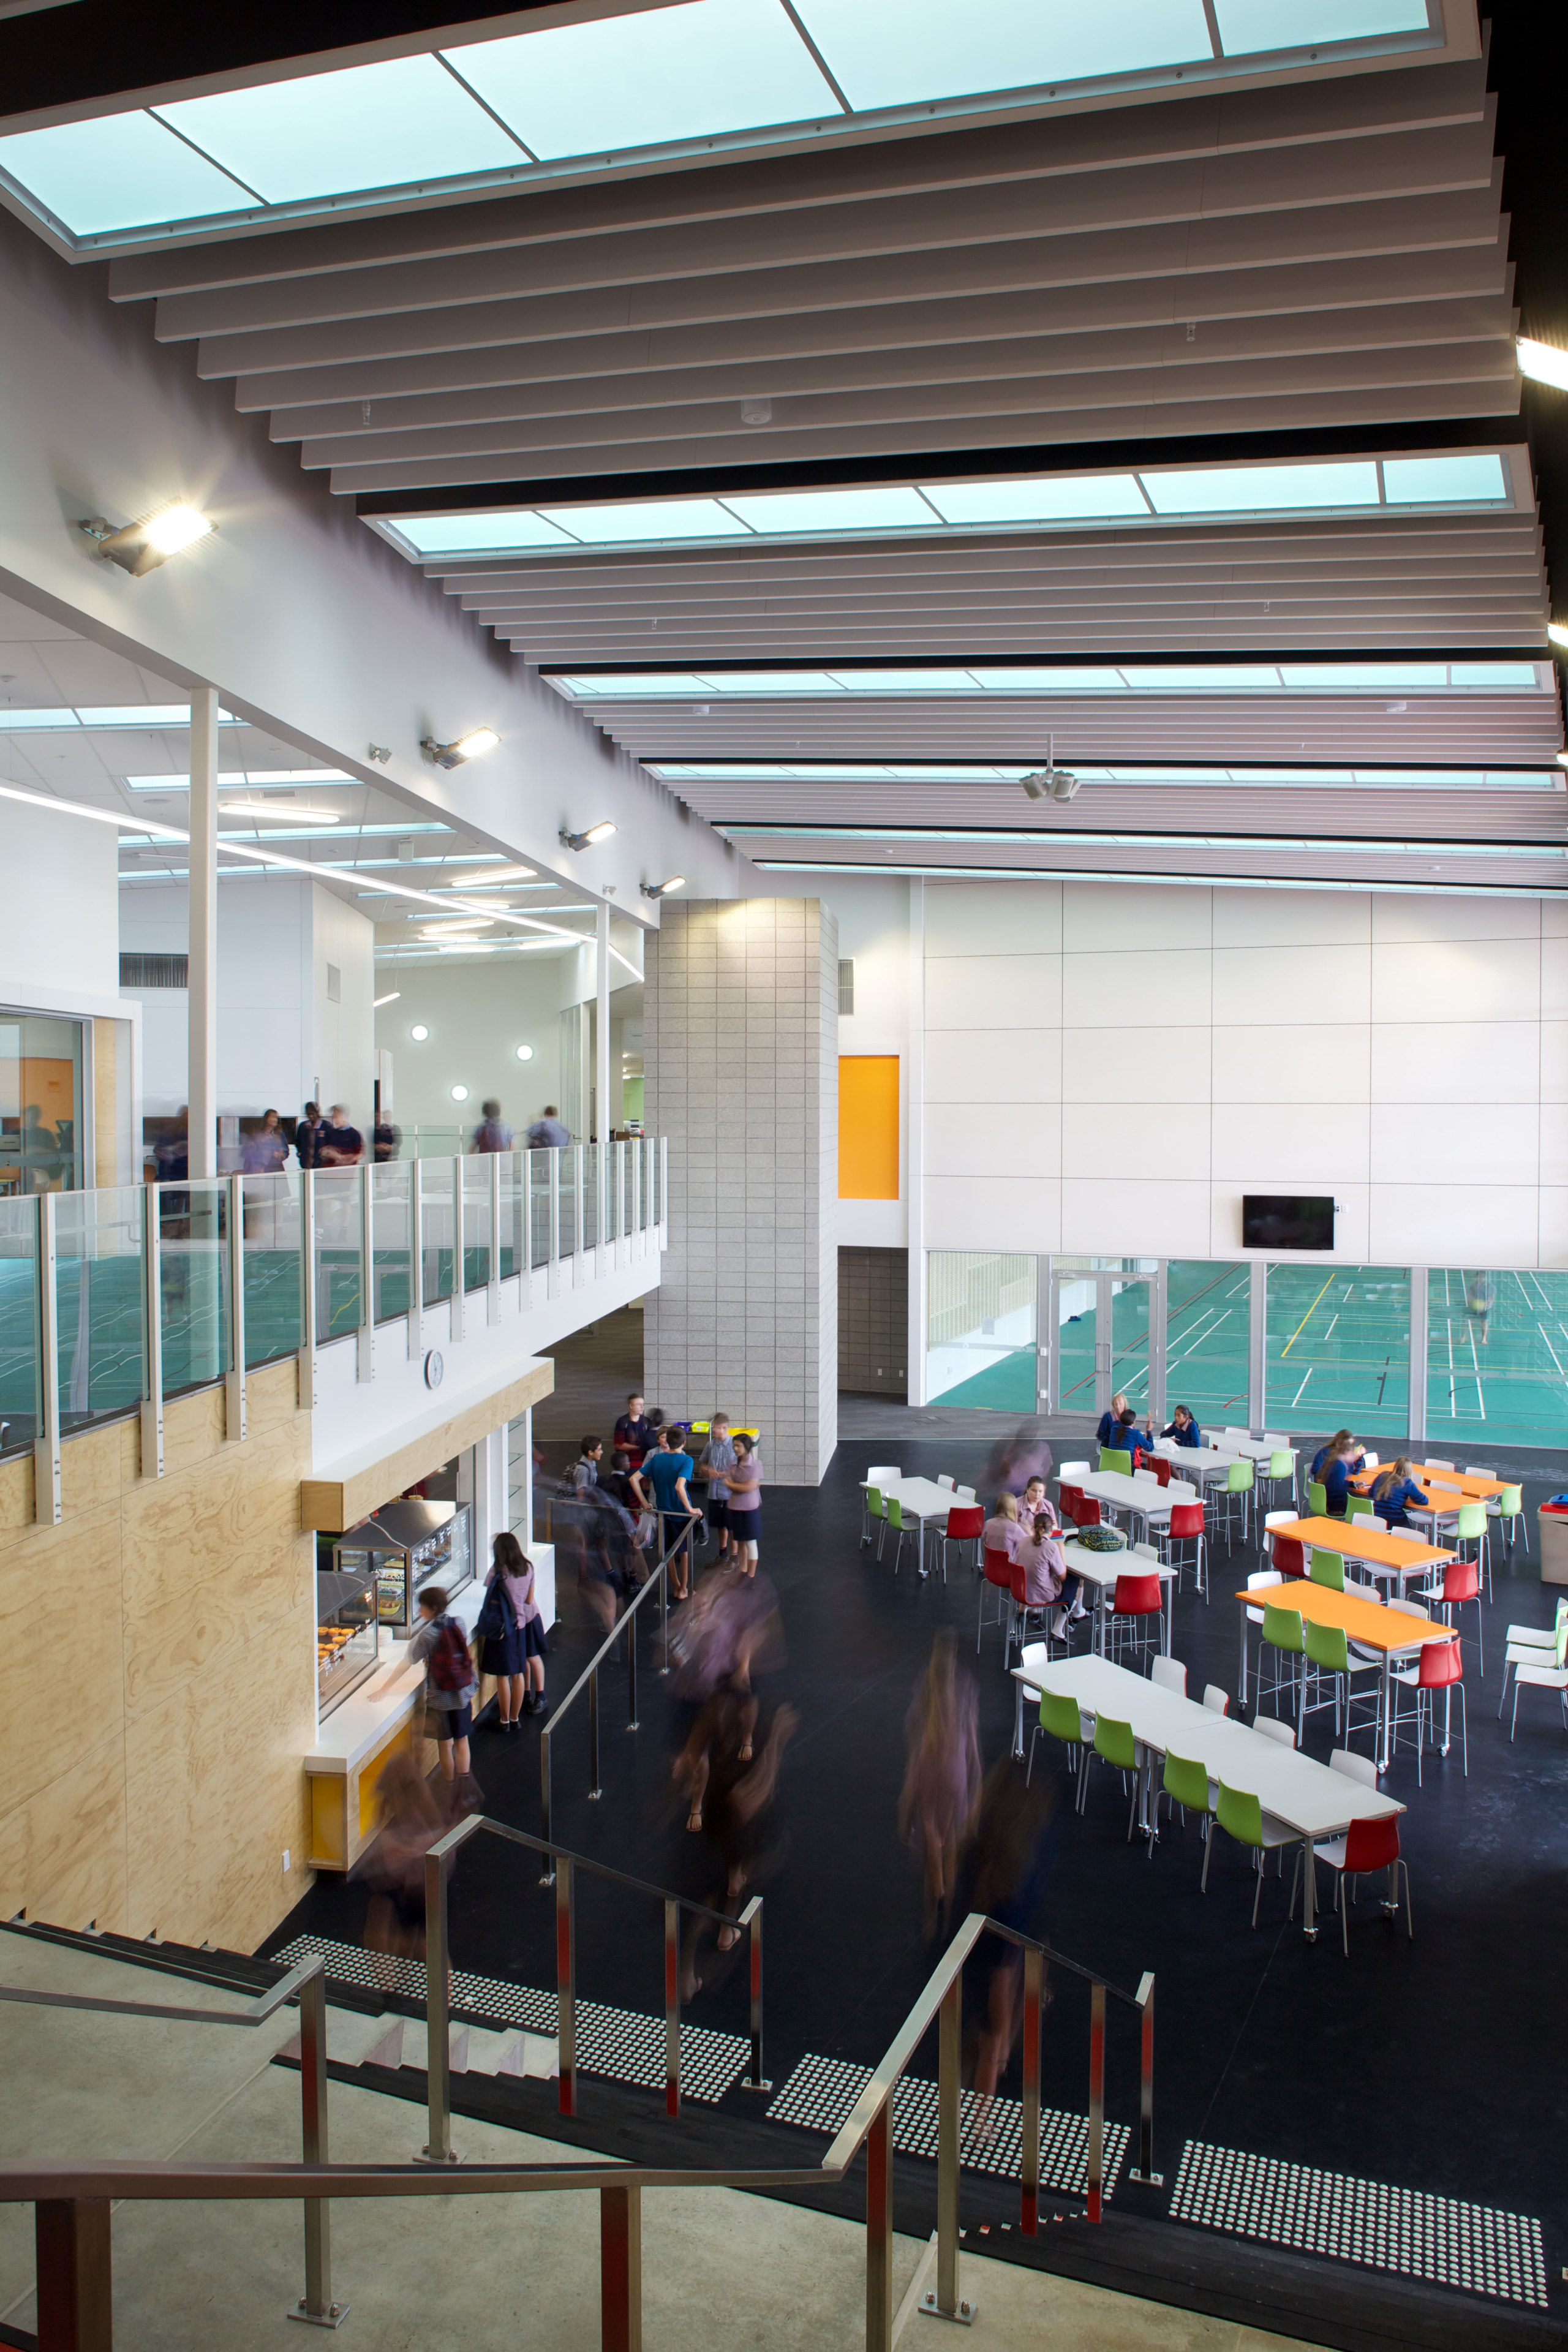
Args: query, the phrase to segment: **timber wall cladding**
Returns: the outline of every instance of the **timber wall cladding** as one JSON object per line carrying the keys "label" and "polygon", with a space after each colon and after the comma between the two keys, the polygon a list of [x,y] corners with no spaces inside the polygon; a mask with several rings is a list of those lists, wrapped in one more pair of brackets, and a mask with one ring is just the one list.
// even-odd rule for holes
{"label": "timber wall cladding", "polygon": [[300,1481],[310,1466],[310,1416],[299,1411],[293,1359],[248,1376],[247,1443],[225,1443],[223,1390],[205,1391],[166,1407],[164,1479],[140,1478],[138,1423],[121,1421],[69,1439],[62,1449],[62,1525],[34,1527],[32,1462],[26,1457],[0,1468],[0,1910],[57,1924],[252,1950],[305,1890],[306,1797],[301,1760],[314,1741],[313,1538],[299,1528]]}

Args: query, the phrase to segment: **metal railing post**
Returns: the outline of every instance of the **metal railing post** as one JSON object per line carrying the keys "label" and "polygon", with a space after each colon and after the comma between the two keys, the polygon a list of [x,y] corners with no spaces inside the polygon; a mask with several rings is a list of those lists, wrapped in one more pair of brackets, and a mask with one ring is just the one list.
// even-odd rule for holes
{"label": "metal railing post", "polygon": [[1101,2221],[1103,2174],[1105,2027],[1106,1988],[1101,1980],[1094,1979],[1090,1990],[1089,2088],[1086,2159],[1088,2219],[1092,2224]]}
{"label": "metal railing post", "polygon": [[465,1335],[465,1244],[464,1159],[460,1152],[454,1160],[452,1279],[449,1306],[449,1336],[453,1343],[460,1342]]}
{"label": "metal railing post", "polygon": [[501,1154],[492,1152],[489,1157],[489,1241],[486,1305],[487,1326],[493,1328],[499,1324],[500,1290]]}
{"label": "metal railing post", "polygon": [[600,1769],[599,1701],[598,1672],[596,1666],[590,1675],[589,1693],[590,1783],[588,1793],[589,1801],[598,1801],[602,1795]]}
{"label": "metal railing post", "polygon": [[[329,2163],[326,1980],[324,1961],[319,1961],[311,1977],[300,1987],[302,2152],[305,2164]],[[307,2199],[304,2202],[306,2284],[304,2298],[287,2312],[289,2318],[336,2329],[347,2315],[347,2308],[332,2302],[331,2288],[330,2204],[324,2200]]]}
{"label": "metal railing post", "polygon": [[39,1346],[38,1380],[39,1417],[35,1436],[35,1522],[41,1525],[58,1525],[62,1517],[59,1391],[57,1223],[58,1193],[46,1192],[38,1197],[37,1284]]}
{"label": "metal railing post", "polygon": [[[546,1848],[550,1848],[552,1836],[552,1730],[546,1726],[541,1736],[541,1834]],[[546,1852],[546,1867],[539,1882],[542,1886],[555,1883],[556,1874],[553,1853]]]}
{"label": "metal railing post", "polygon": [[549,1154],[549,1261],[547,1276],[547,1297],[559,1296],[561,1250],[560,1149],[552,1149]]}
{"label": "metal railing post", "polygon": [[668,1585],[664,1519],[661,1512],[659,1516],[659,1563],[658,1571],[660,1587],[660,1609],[662,1664],[658,1670],[661,1676],[667,1676],[670,1673],[668,1623]]}
{"label": "metal railing post", "polygon": [[655,1221],[656,1226],[668,1223],[668,1138],[662,1135],[658,1139],[658,1213]]}
{"label": "metal railing post", "polygon": [[300,1172],[300,1228],[301,1299],[298,1398],[300,1410],[312,1409],[316,1403],[318,1312],[315,1221],[315,1170],[307,1168]]}
{"label": "metal railing post", "polygon": [[231,1174],[227,1187],[227,1258],[229,1280],[229,1362],[226,1375],[226,1438],[229,1443],[247,1441],[247,1376],[245,1318],[244,1174]]}
{"label": "metal railing post", "polygon": [[1044,1956],[1037,1948],[1025,1948],[1023,2034],[1021,2142],[1021,2230],[1031,2236],[1037,2233],[1039,2201],[1041,2028],[1044,1988]]}
{"label": "metal railing post", "polygon": [[637,2186],[606,2186],[600,2189],[601,2279],[601,2336],[603,2352],[642,2352],[641,2223],[641,2189]]}
{"label": "metal railing post", "polygon": [[625,1208],[626,1149],[625,1145],[616,1145],[616,1150],[615,1192],[615,1248],[616,1264],[621,1262],[623,1238],[627,1232]]}
{"label": "metal railing post", "polygon": [[1146,1971],[1141,1979],[1137,1999],[1141,2015],[1141,2065],[1140,2158],[1138,2167],[1130,2172],[1130,2179],[1150,2186],[1163,2186],[1163,2175],[1152,2168],[1154,2012],[1154,1974]]}
{"label": "metal railing post", "polygon": [[958,2278],[960,2076],[963,1976],[960,1969],[942,1994],[939,2016],[938,2153],[938,2243],[936,2287],[923,2298],[936,2314],[952,2319],[959,2316]]}
{"label": "metal railing post", "polygon": [[628,1617],[626,1623],[626,1638],[628,1677],[628,1729],[634,1731],[639,1728],[637,1704],[637,1632],[636,1617]]}
{"label": "metal railing post", "polygon": [[423,1353],[423,1276],[424,1233],[422,1178],[422,1162],[416,1158],[410,1164],[408,1218],[408,1296],[407,1351],[409,1361],[418,1360]]}
{"label": "metal railing post", "polygon": [[561,2115],[575,2117],[577,2110],[577,2070],[575,2018],[575,1962],[574,1866],[571,1859],[562,1854],[555,1863],[557,1975],[558,2103]]}
{"label": "metal railing post", "polygon": [[763,1897],[752,1896],[741,1914],[738,1926],[748,1932],[749,2017],[751,2047],[751,2071],[742,2080],[741,2087],[757,2091],[769,2091],[773,2085],[763,2074],[763,1971],[764,1968]]}
{"label": "metal railing post", "polygon": [[475,1815],[459,1823],[430,1849],[426,1857],[427,2083],[428,2139],[422,2152],[422,2161],[445,2167],[460,2161],[452,2148],[450,2132],[450,2030],[449,2009],[450,1969],[447,1890],[452,1856],[458,1846],[480,1826],[480,1817]]}
{"label": "metal railing post", "polygon": [[679,1898],[667,1898],[664,1905],[665,1931],[664,1943],[666,2020],[666,2095],[667,2114],[673,2118],[680,2113],[680,1904]]}
{"label": "metal railing post", "polygon": [[575,1144],[571,1147],[573,1154],[574,1212],[573,1251],[574,1288],[584,1277],[585,1264],[584,1204],[584,1178],[586,1146]]}
{"label": "metal railing post", "polygon": [[375,1304],[374,1225],[374,1164],[366,1162],[360,1166],[360,1239],[362,1267],[362,1294],[356,1363],[356,1383],[374,1381]]}
{"label": "metal railing post", "polygon": [[145,1383],[141,1411],[141,1475],[161,1478],[164,1474],[164,1447],[161,1280],[159,1249],[160,1221],[158,1187],[153,1183],[143,1188],[142,1224]]}
{"label": "metal railing post", "polygon": [[892,2250],[891,2086],[867,2133],[867,2234],[866,2352],[892,2352],[893,2302],[892,2292]]}
{"label": "metal railing post", "polygon": [[38,2200],[35,2210],[37,2341],[41,2352],[112,2352],[110,2203],[108,2197]]}

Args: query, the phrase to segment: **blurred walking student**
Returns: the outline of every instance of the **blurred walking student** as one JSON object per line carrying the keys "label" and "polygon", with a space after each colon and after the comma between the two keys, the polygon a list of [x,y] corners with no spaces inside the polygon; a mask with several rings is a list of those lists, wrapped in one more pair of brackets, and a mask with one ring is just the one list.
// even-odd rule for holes
{"label": "blurred walking student", "polygon": [[500,1102],[490,1097],[483,1102],[481,1121],[474,1131],[471,1149],[474,1154],[499,1154],[512,1150],[514,1139],[513,1130],[502,1121]]}
{"label": "blurred walking student", "polygon": [[697,1464],[699,1476],[706,1478],[708,1523],[709,1532],[719,1536],[721,1561],[726,1558],[731,1546],[727,1506],[729,1490],[725,1474],[733,1467],[737,1454],[730,1434],[729,1416],[719,1411],[712,1415],[708,1441]]}
{"label": "blurred walking student", "polygon": [[470,1774],[471,1702],[477,1683],[468,1641],[461,1624],[448,1614],[449,1596],[443,1588],[427,1584],[417,1595],[422,1622],[410,1643],[411,1654],[426,1664],[425,1700],[426,1734],[437,1741],[443,1780],[451,1787]]}
{"label": "blurred walking student", "polygon": [[916,1850],[923,1869],[925,1932],[929,1937],[942,1921],[953,1893],[960,1844],[972,1830],[982,1781],[982,1762],[978,1734],[978,1696],[973,1675],[956,1667],[956,1636],[950,1627],[938,1633],[929,1666],[918,1684],[905,1723],[907,1767],[897,1815],[900,1840]]}
{"label": "blurred walking student", "polygon": [[502,1531],[492,1540],[492,1565],[487,1578],[488,1597],[476,1622],[476,1633],[483,1638],[479,1670],[496,1678],[499,1729],[515,1729],[522,1713],[535,1714],[544,1711],[543,1679],[548,1643],[541,1612],[534,1597],[534,1570],[513,1533]]}
{"label": "blurred walking student", "polygon": [[[1039,1917],[1049,1864],[1048,1831],[1056,1805],[1055,1785],[1047,1774],[1020,1788],[1010,1758],[1005,1753],[988,1771],[981,1790],[974,1830],[959,1864],[953,1913],[961,1918],[974,1911],[1039,1941],[1044,1939]],[[973,2056],[973,2083],[983,2103],[977,2136],[988,2139],[995,2130],[989,2106],[1016,2039],[1022,2017],[1023,1951],[988,1928],[975,1945],[971,1969],[980,2013],[968,2036]]]}
{"label": "blurred walking student", "polygon": [[603,1454],[603,1444],[595,1435],[585,1435],[582,1441],[579,1458],[571,1473],[573,1488],[577,1491],[598,1483],[599,1466]]}
{"label": "blurred walking student", "polygon": [[395,1971],[389,1963],[398,1958],[424,1960],[426,1952],[425,1857],[446,1826],[426,1780],[410,1753],[395,1751],[383,1767],[376,1784],[378,1827],[375,1841],[353,1873],[370,1890],[365,1936],[366,1948],[387,1957],[388,1965],[376,1970],[383,1990],[393,1990]]}
{"label": "blurred walking student", "polygon": [[724,1476],[728,1493],[726,1509],[729,1529],[737,1566],[750,1578],[756,1574],[762,1516],[761,1507],[762,1468],[752,1439],[738,1433],[733,1441],[734,1462]]}
{"label": "blurred walking student", "polygon": [[[723,1880],[708,1899],[708,1908],[723,1911],[729,1923],[718,1932],[718,1949],[728,1953],[740,1938],[735,1922],[747,1885],[762,1872],[770,1852],[770,1811],[775,1796],[783,1749],[800,1723],[797,1711],[788,1704],[779,1706],[760,1751],[753,1754],[752,1726],[755,1714],[733,1690],[723,1689],[703,1708],[676,1769],[677,1780],[691,1786],[700,1764],[705,1768],[700,1814],[689,1822],[710,1839],[723,1865]],[[709,1921],[694,1911],[683,1959],[680,1997],[689,2001],[702,1983],[696,1970],[700,1948]]]}

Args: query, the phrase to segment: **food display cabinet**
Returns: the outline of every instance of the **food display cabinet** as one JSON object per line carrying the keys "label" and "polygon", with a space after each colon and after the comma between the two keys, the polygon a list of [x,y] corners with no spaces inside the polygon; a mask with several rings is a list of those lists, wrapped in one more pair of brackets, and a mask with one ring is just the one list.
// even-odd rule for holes
{"label": "food display cabinet", "polygon": [[453,1594],[473,1580],[472,1508],[468,1504],[406,1499],[392,1503],[343,1534],[332,1549],[333,1570],[375,1580],[377,1620],[397,1637],[406,1638],[418,1623],[417,1597],[423,1585],[434,1583]]}
{"label": "food display cabinet", "polygon": [[374,1577],[370,1573],[319,1570],[317,1577],[317,1643],[319,1712],[323,1717],[374,1671],[378,1660],[380,1631]]}

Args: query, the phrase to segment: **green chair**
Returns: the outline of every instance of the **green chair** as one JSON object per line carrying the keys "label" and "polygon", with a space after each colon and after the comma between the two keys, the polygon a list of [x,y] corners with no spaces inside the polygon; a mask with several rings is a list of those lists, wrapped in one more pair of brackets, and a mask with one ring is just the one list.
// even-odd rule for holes
{"label": "green chair", "polygon": [[[1255,1793],[1234,1790],[1220,1780],[1214,1822],[1235,1841],[1250,1851],[1257,1874],[1252,1924],[1256,1929],[1264,1860],[1267,1853],[1294,1842],[1293,1833],[1263,1815],[1260,1800]],[[1212,1831],[1205,1843],[1204,1868],[1200,1884],[1201,1891],[1206,1893],[1207,1868],[1215,1842]]]}
{"label": "green chair", "polygon": [[[1140,1759],[1131,1724],[1100,1714],[1096,1719],[1092,1752],[1108,1764],[1132,1777],[1132,1784],[1126,1841],[1131,1842],[1138,1799]],[[1087,1768],[1089,1758],[1086,1754],[1083,1781],[1079,1801],[1079,1811],[1083,1810],[1087,1790]]]}
{"label": "green chair", "polygon": [[[1454,1539],[1461,1557],[1473,1559],[1487,1584],[1489,1597],[1490,1591],[1490,1559],[1489,1515],[1484,1501],[1466,1501],[1459,1504]],[[1464,1550],[1466,1544],[1474,1544],[1476,1548],[1473,1555]]]}
{"label": "green chair", "polygon": [[1523,1507],[1521,1486],[1505,1486],[1500,1495],[1487,1505],[1489,1517],[1499,1523],[1500,1530],[1507,1527],[1509,1551],[1511,1559],[1516,1529],[1522,1529],[1527,1555],[1530,1549],[1528,1525]]}
{"label": "green chair", "polygon": [[1289,1497],[1293,1503],[1295,1491],[1295,1464],[1293,1454],[1288,1450],[1276,1450],[1271,1453],[1267,1465],[1259,1465],[1255,1472],[1259,1503],[1266,1511],[1275,1507],[1278,1487],[1284,1486],[1289,1491]]}
{"label": "green chair", "polygon": [[1225,1507],[1224,1520],[1227,1551],[1232,1548],[1231,1531],[1233,1498],[1240,1496],[1240,1514],[1243,1536],[1247,1539],[1249,1523],[1250,1500],[1255,1487],[1255,1465],[1250,1459],[1233,1462],[1229,1466],[1225,1483],[1216,1490],[1216,1502],[1223,1500]]}
{"label": "green chair", "polygon": [[[1205,1841],[1214,1804],[1207,1770],[1203,1762],[1184,1759],[1167,1750],[1164,1759],[1161,1790],[1156,1793],[1154,1807],[1154,1824],[1157,1832],[1159,1798],[1163,1793],[1173,1810],[1180,1807],[1184,1823],[1187,1811],[1196,1812],[1203,1818]],[[1149,1842],[1149,1855],[1152,1860],[1155,1840],[1152,1835]]]}
{"label": "green chair", "polygon": [[1311,1550],[1309,1576],[1310,1580],[1330,1590],[1343,1593],[1345,1590],[1344,1560],[1340,1554],[1314,1546]]}
{"label": "green chair", "polygon": [[919,1547],[919,1528],[918,1522],[913,1529],[904,1527],[900,1500],[893,1496],[886,1499],[886,1516],[882,1538],[879,1545],[878,1558],[881,1558],[881,1542],[885,1542],[886,1532],[890,1528],[896,1535],[894,1568],[895,1576],[898,1571],[902,1543],[906,1539],[913,1538]]}
{"label": "green chair", "polygon": [[1132,1461],[1130,1453],[1124,1448],[1100,1446],[1098,1468],[1100,1474],[1110,1473],[1125,1475],[1131,1475]]}
{"label": "green chair", "polygon": [[[1255,1713],[1260,1708],[1264,1696],[1277,1696],[1285,1686],[1284,1660],[1290,1659],[1289,1684],[1292,1699],[1292,1715],[1297,1714],[1298,1661],[1304,1660],[1303,1620],[1300,1612],[1266,1601],[1263,1608],[1262,1650],[1259,1659]],[[1266,1690],[1263,1680],[1264,1656],[1268,1650],[1274,1651],[1273,1678]]]}
{"label": "green chair", "polygon": [[[1336,1738],[1349,1739],[1357,1727],[1353,1721],[1354,1676],[1371,1675],[1375,1678],[1370,1693],[1373,1702],[1373,1731],[1375,1737],[1381,1720],[1382,1658],[1352,1656],[1343,1627],[1320,1624],[1309,1619],[1303,1623],[1309,1689],[1304,1690],[1300,1717],[1331,1704],[1334,1708]],[[1331,1681],[1331,1696],[1313,1696],[1321,1692],[1325,1675]]]}
{"label": "green chair", "polygon": [[1346,1517],[1350,1518],[1376,1517],[1375,1506],[1371,1496],[1352,1492],[1347,1496]]}
{"label": "green chair", "polygon": [[1036,1741],[1042,1731],[1063,1741],[1069,1752],[1068,1759],[1076,1782],[1081,1778],[1084,1762],[1084,1735],[1080,1711],[1076,1698],[1042,1689],[1037,1724],[1031,1735],[1026,1786],[1032,1775],[1033,1758]]}
{"label": "green chair", "polygon": [[1308,1511],[1309,1516],[1321,1517],[1328,1516],[1326,1490],[1321,1481],[1309,1479],[1307,1486]]}
{"label": "green chair", "polygon": [[861,1542],[863,1547],[869,1542],[874,1523],[886,1521],[887,1513],[882,1493],[877,1488],[872,1486],[866,1489],[864,1495],[864,1513]]}

